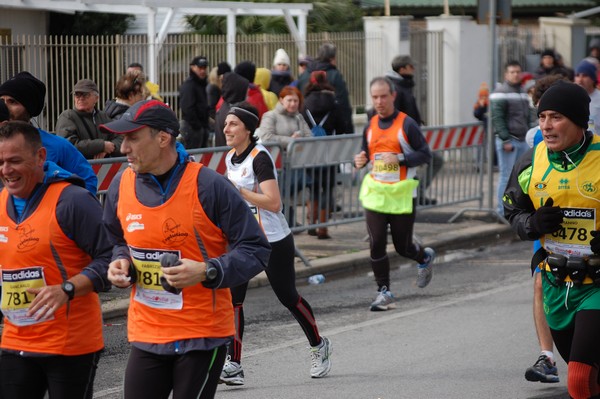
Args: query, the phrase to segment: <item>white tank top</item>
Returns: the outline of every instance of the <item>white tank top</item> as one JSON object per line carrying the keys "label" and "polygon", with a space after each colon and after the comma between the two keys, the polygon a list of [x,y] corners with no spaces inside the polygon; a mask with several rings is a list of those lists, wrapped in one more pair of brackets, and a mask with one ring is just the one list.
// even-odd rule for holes
{"label": "white tank top", "polygon": [[[265,152],[269,157],[273,166],[275,178],[277,181],[277,174],[275,168],[275,164],[269,152],[264,146],[258,144],[241,163],[234,165],[231,160],[236,151],[232,149],[226,156],[227,178],[237,186],[250,190],[254,192],[261,193],[260,187],[253,169],[253,162],[256,156],[261,152]],[[246,201],[262,228],[269,242],[275,242],[281,240],[291,233],[291,231],[284,216],[281,211],[281,204],[279,212],[272,212],[258,207],[250,202]]]}

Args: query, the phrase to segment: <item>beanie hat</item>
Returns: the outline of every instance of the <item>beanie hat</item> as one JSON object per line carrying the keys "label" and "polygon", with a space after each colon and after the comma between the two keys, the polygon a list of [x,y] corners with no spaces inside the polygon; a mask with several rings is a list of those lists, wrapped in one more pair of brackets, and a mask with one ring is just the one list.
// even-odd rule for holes
{"label": "beanie hat", "polygon": [[232,72],[231,67],[227,62],[219,62],[217,66],[217,75],[219,76],[223,75],[228,72]]}
{"label": "beanie hat", "polygon": [[590,42],[588,47],[590,50],[594,48],[599,48],[600,50],[600,38],[593,38]]}
{"label": "beanie hat", "polygon": [[589,118],[589,108],[590,98],[586,90],[574,83],[559,81],[546,90],[540,99],[537,112],[539,117],[540,112],[551,110],[559,113],[563,115],[579,126],[587,129]]}
{"label": "beanie hat", "polygon": [[595,84],[597,81],[597,68],[591,63],[585,60],[582,60],[577,66],[575,71],[575,75],[583,74],[591,78]]}
{"label": "beanie hat", "polygon": [[241,76],[245,78],[250,82],[254,82],[255,75],[256,71],[256,67],[255,64],[250,61],[243,61],[237,65],[234,69],[234,72]]}
{"label": "beanie hat", "polygon": [[17,74],[5,82],[0,87],[0,96],[7,95],[12,97],[24,106],[31,117],[39,116],[44,106],[46,90],[45,84],[28,72],[24,71]]}
{"label": "beanie hat", "polygon": [[554,51],[551,49],[546,49],[541,53],[540,57],[543,58],[545,56],[550,56],[555,59],[556,59],[556,55]]}
{"label": "beanie hat", "polygon": [[275,66],[279,64],[284,64],[288,66],[289,68],[290,64],[290,58],[286,51],[285,50],[280,48],[276,51],[275,56],[273,60],[273,66]]}
{"label": "beanie hat", "polygon": [[234,115],[240,119],[245,125],[246,129],[250,131],[251,135],[254,134],[259,122],[259,117],[257,109],[252,105],[245,101],[232,105],[227,115]]}

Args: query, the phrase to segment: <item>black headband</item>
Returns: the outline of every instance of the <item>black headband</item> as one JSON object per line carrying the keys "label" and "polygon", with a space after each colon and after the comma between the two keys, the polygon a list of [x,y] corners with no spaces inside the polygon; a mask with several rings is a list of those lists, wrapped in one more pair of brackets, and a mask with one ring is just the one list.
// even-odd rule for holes
{"label": "black headband", "polygon": [[244,124],[247,130],[249,130],[252,134],[256,130],[259,121],[259,117],[254,113],[241,107],[233,106],[229,110],[228,114],[234,115],[240,119]]}

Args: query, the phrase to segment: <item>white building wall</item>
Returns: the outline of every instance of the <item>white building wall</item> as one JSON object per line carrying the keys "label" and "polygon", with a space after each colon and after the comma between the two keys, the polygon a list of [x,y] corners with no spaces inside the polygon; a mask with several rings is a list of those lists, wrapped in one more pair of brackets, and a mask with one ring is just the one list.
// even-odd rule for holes
{"label": "white building wall", "polygon": [[48,12],[44,11],[30,10],[21,10],[17,9],[0,7],[0,29],[8,29],[12,35],[21,35],[25,34],[32,35],[46,35],[48,30]]}
{"label": "white building wall", "polygon": [[364,17],[363,20],[366,44],[365,51],[366,75],[365,73],[366,95],[365,104],[371,104],[369,92],[369,82],[375,77],[384,75],[386,72],[391,70],[391,61],[395,56],[403,54],[410,54],[410,47],[408,23],[412,18],[412,16],[391,16],[387,17]]}
{"label": "white building wall", "polygon": [[458,16],[427,17],[427,29],[431,31],[444,31],[443,58],[444,62],[443,79],[443,121],[443,125],[456,124],[477,121],[473,116],[473,106],[477,98],[479,88],[482,82],[489,82],[491,76],[488,25],[479,25],[470,17]]}

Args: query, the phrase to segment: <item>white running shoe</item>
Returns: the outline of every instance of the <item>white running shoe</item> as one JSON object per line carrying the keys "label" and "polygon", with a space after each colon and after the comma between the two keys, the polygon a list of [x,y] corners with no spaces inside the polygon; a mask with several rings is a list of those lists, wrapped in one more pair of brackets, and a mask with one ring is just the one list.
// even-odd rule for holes
{"label": "white running shoe", "polygon": [[220,377],[219,383],[223,383],[227,385],[244,385],[244,372],[241,365],[239,363],[231,361],[228,354]]}
{"label": "white running shoe", "polygon": [[396,308],[395,301],[393,294],[388,290],[386,286],[383,286],[377,294],[376,298],[372,303],[370,307],[370,311],[385,311],[391,309]]}
{"label": "white running shoe", "polygon": [[425,258],[424,263],[418,265],[418,271],[416,283],[419,288],[423,288],[427,286],[430,282],[432,278],[433,273],[432,264],[436,256],[435,251],[431,248],[428,247],[424,249],[425,254]]}
{"label": "white running shoe", "polygon": [[310,373],[312,378],[320,378],[325,376],[330,372],[331,366],[330,356],[332,352],[332,347],[331,343],[329,339],[325,337],[321,337],[322,343],[318,346],[312,347],[310,348],[311,362],[311,366]]}

